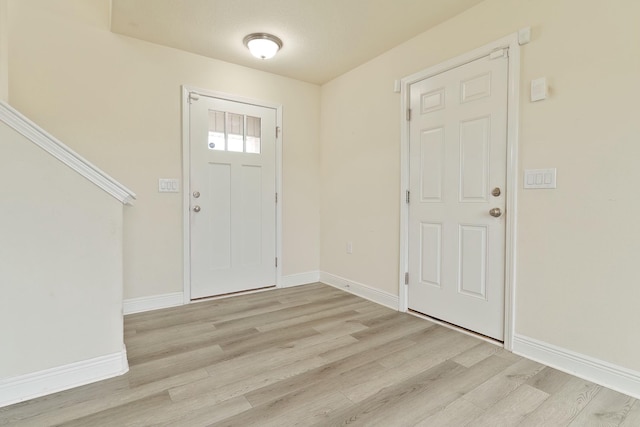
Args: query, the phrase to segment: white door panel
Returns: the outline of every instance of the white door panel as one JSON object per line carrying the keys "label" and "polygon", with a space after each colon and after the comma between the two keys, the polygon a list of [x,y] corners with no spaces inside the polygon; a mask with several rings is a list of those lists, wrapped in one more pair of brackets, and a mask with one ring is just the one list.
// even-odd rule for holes
{"label": "white door panel", "polygon": [[[410,89],[411,117],[409,136],[411,202],[409,206],[409,275],[408,304],[410,309],[460,326],[499,340],[503,340],[505,230],[504,215],[494,218],[488,213],[493,207],[505,212],[507,99],[507,57],[492,59],[485,57],[411,85]],[[494,188],[500,188],[500,196],[491,195]]]}
{"label": "white door panel", "polygon": [[202,96],[190,103],[191,223],[191,298],[194,299],[243,291],[275,285],[276,266],[275,143],[276,113],[274,109],[209,97]]}

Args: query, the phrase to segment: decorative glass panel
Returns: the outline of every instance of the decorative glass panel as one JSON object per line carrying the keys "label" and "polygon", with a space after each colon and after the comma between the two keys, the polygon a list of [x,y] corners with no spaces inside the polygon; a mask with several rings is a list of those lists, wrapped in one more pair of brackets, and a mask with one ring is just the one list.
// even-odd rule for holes
{"label": "decorative glass panel", "polygon": [[234,152],[244,152],[244,116],[240,114],[227,113],[227,141],[228,145],[227,150]]}
{"label": "decorative glass panel", "polygon": [[258,117],[246,116],[246,125],[247,129],[246,136],[246,153],[260,153],[261,147],[261,119]]}
{"label": "decorative glass panel", "polygon": [[208,148],[212,150],[226,151],[243,153],[255,153],[259,154],[261,151],[261,118],[221,111],[209,110]]}
{"label": "decorative glass panel", "polygon": [[209,121],[208,144],[208,148],[214,150],[220,150],[224,151],[226,149],[225,144],[225,113],[220,111],[209,110]]}

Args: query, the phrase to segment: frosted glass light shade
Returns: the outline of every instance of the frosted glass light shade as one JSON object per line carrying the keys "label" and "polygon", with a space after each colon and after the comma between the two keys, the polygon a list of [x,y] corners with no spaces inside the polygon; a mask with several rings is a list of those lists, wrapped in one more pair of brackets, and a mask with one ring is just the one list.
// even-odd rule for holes
{"label": "frosted glass light shade", "polygon": [[261,59],[268,59],[273,57],[279,50],[282,46],[282,41],[278,38],[272,35],[264,33],[255,33],[249,35],[244,38],[244,43],[254,57]]}

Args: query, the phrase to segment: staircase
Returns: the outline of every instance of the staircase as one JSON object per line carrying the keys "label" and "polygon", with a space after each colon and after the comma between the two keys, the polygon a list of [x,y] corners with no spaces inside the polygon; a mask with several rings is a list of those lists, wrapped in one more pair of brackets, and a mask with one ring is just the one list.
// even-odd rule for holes
{"label": "staircase", "polygon": [[0,101],[0,407],[122,374],[128,370],[123,334],[123,236],[123,209],[135,199],[134,193],[82,157],[6,103]]}

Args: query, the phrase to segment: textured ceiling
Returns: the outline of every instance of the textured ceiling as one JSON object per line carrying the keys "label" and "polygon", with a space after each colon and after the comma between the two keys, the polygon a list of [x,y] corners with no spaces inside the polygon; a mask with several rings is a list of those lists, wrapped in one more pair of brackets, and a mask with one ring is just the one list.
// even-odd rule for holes
{"label": "textured ceiling", "polygon": [[[483,0],[112,0],[111,28],[113,32],[221,60],[317,84],[325,83],[413,37],[477,4]],[[282,38],[284,46],[275,58],[265,61],[253,58],[242,43],[243,37],[252,32],[267,32]]]}

